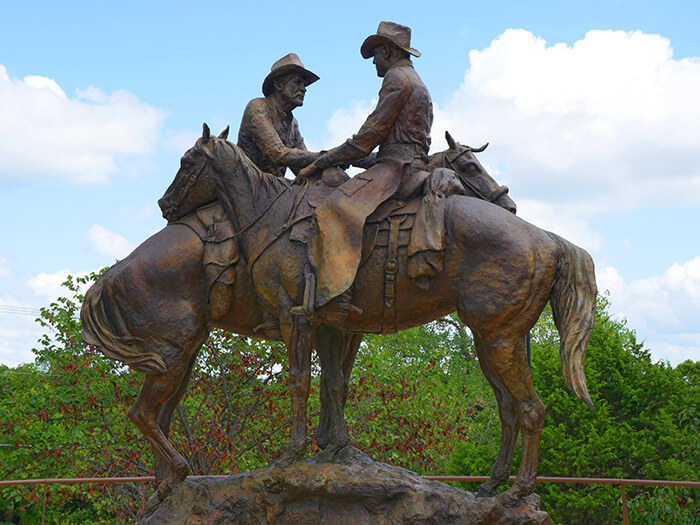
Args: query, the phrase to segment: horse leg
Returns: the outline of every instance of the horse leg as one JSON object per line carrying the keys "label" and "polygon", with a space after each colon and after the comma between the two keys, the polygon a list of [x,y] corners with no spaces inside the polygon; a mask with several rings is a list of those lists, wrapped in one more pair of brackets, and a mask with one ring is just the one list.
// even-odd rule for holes
{"label": "horse leg", "polygon": [[182,362],[168,368],[168,372],[156,376],[148,375],[136,402],[129,412],[129,417],[145,437],[151,446],[157,466],[156,473],[156,479],[158,486],[158,496],[161,501],[168,495],[173,485],[185,479],[188,469],[186,461],[175,449],[163,433],[157,421],[161,406],[175,393],[182,382],[186,369],[186,363]]}
{"label": "horse leg", "polygon": [[525,346],[525,336],[521,335],[513,343],[517,353],[516,358],[506,371],[506,383],[515,402],[520,427],[522,435],[522,455],[520,467],[514,483],[501,497],[503,504],[507,506],[515,506],[520,504],[523,498],[533,493],[535,488],[537,471],[539,442],[544,424],[546,409],[535,391],[530,370],[527,364]]}
{"label": "horse leg", "polygon": [[482,371],[492,387],[496,398],[499,411],[499,417],[501,424],[500,444],[498,454],[491,471],[489,479],[480,486],[477,497],[492,497],[496,495],[498,486],[508,480],[515,450],[519,427],[513,400],[507,387],[504,385],[494,367],[492,361],[495,357],[476,333],[474,333],[475,348]]}
{"label": "horse leg", "polygon": [[[196,350],[189,359],[185,372],[175,393],[163,403],[157,414],[157,421],[158,425],[166,439],[169,438],[171,421],[171,418],[174,411],[186,392],[190,378],[192,369],[199,352],[199,345]],[[169,463],[159,454],[154,454],[155,470],[157,479],[165,479],[171,473]]]}
{"label": "horse leg", "polygon": [[[351,444],[352,440],[348,436],[344,418],[344,409],[348,391],[349,376],[361,338],[353,335],[344,333],[334,328],[323,325],[318,328],[315,338],[316,348],[320,359],[322,372],[320,389],[321,409],[317,434],[317,443],[320,448],[333,452]],[[353,346],[354,340],[358,340],[358,344]]]}
{"label": "horse leg", "polygon": [[[287,348],[289,365],[291,406],[292,416],[290,438],[287,448],[277,463],[282,466],[289,465],[303,458],[307,444],[307,407],[310,385],[311,352],[313,346],[312,325],[303,317],[286,314],[280,320],[281,332]],[[291,304],[283,311],[289,312]]]}
{"label": "horse leg", "polygon": [[520,504],[523,498],[531,494],[535,487],[539,440],[544,422],[545,408],[535,391],[526,358],[524,333],[509,338],[496,340],[485,344],[482,352],[478,354],[482,369],[492,383],[496,392],[502,392],[501,397],[509,400],[504,404],[499,398],[499,409],[502,423],[507,422],[502,431],[501,448],[490,478],[484,485],[488,491],[507,479],[512,461],[518,429],[522,432],[522,458],[519,472],[513,485],[501,497],[504,506],[515,506]]}

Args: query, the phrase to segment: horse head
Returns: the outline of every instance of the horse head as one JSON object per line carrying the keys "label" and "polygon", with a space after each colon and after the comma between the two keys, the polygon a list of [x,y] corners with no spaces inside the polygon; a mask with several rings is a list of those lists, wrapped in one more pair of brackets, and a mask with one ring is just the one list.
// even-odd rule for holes
{"label": "horse head", "polygon": [[[204,146],[212,140],[209,127],[204,123],[202,136],[198,138],[194,146],[186,151],[181,159],[179,168],[172,183],[158,202],[164,217],[169,221],[176,220],[194,211],[200,206],[216,199],[216,187],[208,172],[209,158],[203,150]],[[218,138],[224,140],[228,137],[229,127],[227,126],[221,133]]]}
{"label": "horse head", "polygon": [[444,167],[454,170],[458,175],[464,186],[466,193],[497,205],[515,214],[516,206],[514,202],[508,195],[508,188],[497,183],[482,166],[474,154],[484,151],[488,145],[488,143],[479,148],[473,148],[457,143],[447,131],[445,135],[449,149],[439,155],[437,160]]}

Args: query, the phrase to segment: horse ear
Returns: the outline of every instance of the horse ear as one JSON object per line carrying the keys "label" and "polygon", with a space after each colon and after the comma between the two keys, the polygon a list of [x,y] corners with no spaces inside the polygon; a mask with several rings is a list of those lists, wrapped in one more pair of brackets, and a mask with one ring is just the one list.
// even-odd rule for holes
{"label": "horse ear", "polygon": [[219,138],[222,139],[226,140],[228,136],[229,132],[229,126],[227,125],[225,129],[220,133]]}
{"label": "horse ear", "polygon": [[205,123],[203,123],[203,131],[202,138],[203,138],[205,142],[209,140],[211,136],[211,134],[209,126]]}
{"label": "horse ear", "polygon": [[457,146],[456,142],[455,141],[448,131],[445,132],[445,137],[447,141],[449,148],[455,150]]}

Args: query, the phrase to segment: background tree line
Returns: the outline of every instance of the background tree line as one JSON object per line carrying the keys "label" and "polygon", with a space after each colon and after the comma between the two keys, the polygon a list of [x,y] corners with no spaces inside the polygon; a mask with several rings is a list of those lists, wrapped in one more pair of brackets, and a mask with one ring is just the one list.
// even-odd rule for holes
{"label": "background tree line", "polygon": [[[648,350],[636,338],[634,331],[610,315],[605,297],[600,297],[586,364],[589,391],[596,407],[592,412],[563,386],[558,353],[558,335],[548,309],[532,332],[532,370],[535,387],[548,410],[540,447],[539,476],[669,479],[697,481],[700,477],[700,362],[687,361],[673,368],[664,363],[653,363]],[[35,362],[12,368],[0,366],[0,479],[127,476],[151,475],[152,458],[146,442],[126,418],[143,378],[81,343],[78,315],[82,299],[77,287],[95,276],[65,282],[66,295],[42,310],[39,322],[50,331],[38,343]],[[366,336],[353,373],[346,418],[355,444],[376,460],[399,465],[424,475],[487,475],[498,450],[499,421],[493,392],[480,371],[468,330],[453,316],[427,325],[388,336]],[[231,474],[266,466],[283,452],[288,428],[286,355],[283,346],[214,331],[200,354],[187,395],[177,409],[171,441],[185,455],[194,474]],[[132,523],[154,488],[148,484],[124,483],[112,485],[50,485],[46,487],[46,523]],[[618,486],[540,484],[536,490],[556,524],[608,524],[622,521]],[[627,487],[632,523],[699,523],[700,513],[695,490],[680,488]],[[13,487],[0,489],[0,523],[39,523],[44,487]],[[312,434],[318,419],[318,369],[315,364],[309,418]],[[477,484],[464,486],[475,491]]]}

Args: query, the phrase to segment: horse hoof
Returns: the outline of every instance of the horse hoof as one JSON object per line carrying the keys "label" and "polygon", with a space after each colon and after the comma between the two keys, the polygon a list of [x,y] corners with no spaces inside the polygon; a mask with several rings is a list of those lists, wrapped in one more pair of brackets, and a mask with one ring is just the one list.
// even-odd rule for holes
{"label": "horse hoof", "polygon": [[331,441],[326,448],[326,452],[334,453],[339,451],[345,448],[353,445],[353,441],[348,437],[344,437],[346,438]]}
{"label": "horse hoof", "polygon": [[498,498],[502,506],[508,508],[512,508],[520,506],[523,502],[523,497],[515,493],[510,492],[510,488],[509,490],[501,494]]}
{"label": "horse hoof", "polygon": [[494,497],[497,495],[497,490],[494,488],[487,487],[483,485],[481,485],[476,495],[477,498],[481,498]]}
{"label": "horse hoof", "polygon": [[158,486],[157,492],[158,500],[162,502],[172,491],[171,482],[169,481],[162,481]]}
{"label": "horse hoof", "polygon": [[289,449],[283,453],[283,455],[273,464],[279,467],[287,467],[291,465],[304,459],[304,451],[290,451]]}
{"label": "horse hoof", "polygon": [[317,436],[316,440],[316,444],[320,450],[325,450],[328,446],[330,442],[330,438],[327,436]]}
{"label": "horse hoof", "polygon": [[154,492],[145,503],[143,511],[143,516],[149,516],[155,512],[161,505],[161,500],[157,492]]}

